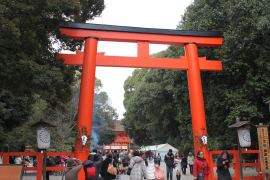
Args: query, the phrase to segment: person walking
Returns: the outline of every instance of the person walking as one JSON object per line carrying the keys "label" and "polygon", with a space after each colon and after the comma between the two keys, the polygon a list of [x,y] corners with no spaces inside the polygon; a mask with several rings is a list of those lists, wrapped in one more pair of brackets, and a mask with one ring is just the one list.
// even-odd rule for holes
{"label": "person walking", "polygon": [[193,172],[193,167],[194,161],[194,157],[192,153],[193,152],[189,152],[187,159],[188,164],[190,169],[190,173],[192,176]]}
{"label": "person walking", "polygon": [[156,156],[156,165],[157,163],[160,167],[161,157],[160,153],[159,152]]}
{"label": "person walking", "polygon": [[176,179],[179,180],[181,179],[181,170],[182,172],[181,165],[181,159],[179,153],[177,153],[174,161],[176,173]]}
{"label": "person walking", "polygon": [[230,174],[229,170],[231,159],[227,151],[223,151],[218,157],[217,160],[216,165],[217,163],[217,172],[218,180],[232,180],[231,174]]}
{"label": "person walking", "polygon": [[134,151],[133,154],[133,156],[130,161],[129,169],[131,169],[130,176],[130,180],[144,180],[142,179],[146,178],[146,168],[144,160],[140,157],[140,155],[139,151]]}
{"label": "person walking", "polygon": [[130,159],[128,153],[129,152],[125,152],[124,155],[123,162],[122,160],[123,167],[127,167],[129,164]]}
{"label": "person walking", "polygon": [[65,173],[65,180],[71,180],[78,179],[78,174],[82,167],[82,164],[80,160],[78,159],[73,158],[69,158],[68,160],[67,158],[67,167]]}
{"label": "person walking", "polygon": [[172,178],[173,176],[174,160],[174,156],[172,152],[172,149],[169,149],[168,153],[166,154],[164,160],[166,165],[167,179],[168,180],[169,180],[170,177],[170,180],[174,179]]}
{"label": "person walking", "polygon": [[153,155],[151,151],[148,151],[146,154],[145,165],[146,163],[146,179],[149,180],[155,180],[155,164]]}
{"label": "person walking", "polygon": [[186,175],[187,163],[187,158],[185,154],[183,154],[181,160],[181,164],[182,172],[185,176]]}
{"label": "person walking", "polygon": [[199,180],[208,180],[209,172],[209,166],[205,158],[204,159],[204,155],[202,151],[198,151],[197,156],[197,158],[195,159],[193,167],[194,179]]}
{"label": "person walking", "polygon": [[114,168],[115,167],[116,169],[117,165],[115,161],[113,161],[113,158],[112,153],[108,153],[105,159],[102,164],[101,170],[101,174],[104,180],[111,180],[116,178],[116,175],[111,175],[113,174],[108,173],[108,170],[109,164],[112,164]]}
{"label": "person walking", "polygon": [[103,159],[100,153],[99,153],[95,150],[89,154],[88,158],[83,164],[85,175],[86,180],[94,180],[98,179],[99,175],[101,171],[101,167],[102,165]]}

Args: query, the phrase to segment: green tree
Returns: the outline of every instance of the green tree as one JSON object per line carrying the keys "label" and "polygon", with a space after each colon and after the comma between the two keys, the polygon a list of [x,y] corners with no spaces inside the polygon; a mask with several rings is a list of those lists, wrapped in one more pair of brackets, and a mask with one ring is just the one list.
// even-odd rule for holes
{"label": "green tree", "polygon": [[[195,0],[187,9],[178,26],[178,29],[185,30],[218,30],[224,32],[224,42],[221,48],[215,49],[199,49],[199,56],[205,56],[209,59],[221,59],[223,62],[223,71],[219,72],[202,72],[202,79],[208,131],[211,143],[220,142],[224,145],[234,143],[236,137],[234,131],[226,127],[235,122],[235,118],[239,117],[243,120],[249,120],[256,125],[259,122],[267,122],[270,116],[267,106],[264,103],[265,98],[269,97],[270,87],[270,62],[269,58],[270,49],[269,42],[270,34],[269,1],[235,0],[231,0],[227,1],[223,0],[216,1],[210,0]],[[182,148],[192,145],[192,135],[188,88],[186,72],[182,71],[160,70],[137,70],[144,72],[143,77],[134,83],[134,87],[128,85],[125,89],[125,109],[126,107],[125,123],[126,127],[138,130],[143,127],[147,127],[150,139],[150,143],[155,143],[158,141],[169,142]],[[153,56],[159,57],[177,57],[184,52],[182,47],[172,46],[166,50]],[[136,74],[141,74],[137,71],[134,75],[125,81],[127,85],[137,78]],[[213,144],[212,148],[218,148]],[[129,87],[132,87],[132,94]]]}
{"label": "green tree", "polygon": [[[2,0],[0,4],[0,70],[0,125],[4,132],[9,132],[28,121],[32,115],[36,113],[33,105],[41,101],[45,101],[47,107],[46,111],[51,112],[57,109],[65,110],[65,103],[70,101],[72,92],[71,85],[74,80],[74,73],[77,67],[65,66],[60,61],[55,58],[55,52],[63,48],[68,49],[75,49],[81,47],[81,42],[75,43],[71,41],[59,41],[60,36],[58,30],[59,24],[69,21],[84,22],[101,14],[104,7],[104,0],[75,0],[71,1],[67,0],[57,1],[52,0],[44,1]],[[1,144],[5,138],[1,138]]]}
{"label": "green tree", "polygon": [[[236,117],[241,117],[242,120],[249,120],[255,124],[259,122],[266,122],[269,117],[269,113],[264,103],[264,99],[269,96],[270,68],[268,42],[265,41],[270,37],[269,31],[270,27],[269,15],[269,1],[253,1],[245,0],[237,1],[233,0],[227,1],[204,1],[194,1],[194,4],[189,7],[182,21],[179,25],[179,29],[210,30],[219,30],[224,32],[224,44],[220,49],[214,50],[202,50],[201,53],[206,53],[209,58],[215,58],[218,56],[222,59],[224,71],[216,73],[209,73],[205,72],[203,75],[203,81],[209,133],[214,138],[218,138],[220,141],[231,142],[232,138],[232,134],[226,127],[234,122]],[[215,130],[218,126],[219,130]]]}
{"label": "green tree", "polygon": [[[75,141],[77,122],[78,104],[79,100],[80,84],[80,74],[77,70],[76,80],[72,84],[72,97],[70,101],[65,104],[65,109],[58,109],[47,111],[47,105],[46,101],[42,100],[37,101],[33,105],[34,113],[28,121],[6,133],[6,143],[8,143],[11,151],[15,151],[19,148],[18,144],[25,145],[32,145],[34,149],[37,147],[33,145],[33,142],[36,142],[36,132],[34,128],[30,128],[32,124],[41,118],[51,123],[57,127],[51,129],[51,144],[50,151],[71,151]],[[118,116],[115,110],[109,103],[107,93],[101,90],[102,84],[100,80],[96,78],[95,89],[95,93],[93,119],[93,130],[98,139],[92,139],[91,144],[100,145],[107,144],[111,143],[115,136],[114,132],[112,131],[113,127],[113,121],[117,120]]]}

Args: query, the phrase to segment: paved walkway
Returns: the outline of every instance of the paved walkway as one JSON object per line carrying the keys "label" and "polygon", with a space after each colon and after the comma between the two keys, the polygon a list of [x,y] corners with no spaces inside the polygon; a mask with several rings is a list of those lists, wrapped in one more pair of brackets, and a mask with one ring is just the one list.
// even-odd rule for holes
{"label": "paved walkway", "polygon": [[[186,175],[182,175],[181,178],[181,180],[193,180],[193,175],[190,175],[189,171],[190,173],[189,168],[187,168],[186,171],[187,172]],[[161,166],[165,173],[165,178],[166,176],[166,166],[164,162],[163,163],[162,161]],[[173,172],[174,176],[173,174],[173,180],[176,180],[175,169]]]}
{"label": "paved walkway", "polygon": [[[193,176],[189,174],[189,168],[187,169],[187,173],[186,175],[182,175],[181,178],[181,180],[193,180]],[[35,176],[31,175],[25,175],[24,177],[23,175],[23,180],[35,180],[36,178]],[[62,177],[60,176],[50,176],[50,180],[62,180]],[[166,175],[166,169],[164,161],[163,163],[162,161],[161,166],[165,173],[165,177]],[[121,176],[123,177],[119,180],[129,180],[129,176],[125,175],[126,176]],[[173,180],[176,180],[175,171],[174,172]]]}

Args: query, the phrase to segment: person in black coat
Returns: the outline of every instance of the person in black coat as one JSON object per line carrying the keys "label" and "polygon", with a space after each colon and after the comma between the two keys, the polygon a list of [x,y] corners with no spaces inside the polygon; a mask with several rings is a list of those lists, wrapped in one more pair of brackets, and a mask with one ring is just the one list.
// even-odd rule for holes
{"label": "person in black coat", "polygon": [[117,162],[113,161],[113,158],[111,153],[108,153],[106,158],[103,162],[101,169],[101,176],[102,176],[104,180],[111,180],[116,178],[116,176],[112,175],[111,174],[107,172],[108,167],[110,163],[113,163],[113,166],[116,167],[117,167],[117,163],[116,165]]}
{"label": "person in black coat", "polygon": [[[100,153],[94,150],[93,151],[93,152],[89,154],[88,158],[89,159],[84,162],[83,163],[84,169],[86,180],[95,180],[99,178],[99,174],[100,174],[103,161],[103,159]],[[95,177],[88,175],[88,169],[94,167],[95,169]]]}
{"label": "person in black coat", "polygon": [[[56,165],[55,164],[54,157],[49,156],[48,158],[47,156],[46,162],[46,166],[49,167]],[[51,179],[49,178],[52,171],[46,171],[46,180],[47,180]]]}
{"label": "person in black coat", "polygon": [[168,153],[165,155],[164,160],[166,165],[167,179],[168,180],[169,180],[170,177],[170,180],[172,180],[173,175],[174,161],[174,156],[172,152],[172,149],[169,149]]}
{"label": "person in black coat", "polygon": [[187,163],[188,165],[187,160],[187,156],[183,154],[182,158],[181,159],[181,166],[182,172],[185,176],[186,175]]}
{"label": "person in black coat", "polygon": [[227,151],[223,151],[218,157],[216,162],[217,166],[217,170],[218,180],[232,180],[231,174],[230,174],[229,170],[231,159]]}

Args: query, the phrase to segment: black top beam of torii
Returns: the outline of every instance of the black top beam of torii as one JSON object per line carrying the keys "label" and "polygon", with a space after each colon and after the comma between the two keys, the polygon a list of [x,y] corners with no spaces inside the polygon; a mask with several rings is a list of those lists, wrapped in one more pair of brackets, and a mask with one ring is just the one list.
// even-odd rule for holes
{"label": "black top beam of torii", "polygon": [[206,37],[223,37],[223,33],[219,31],[193,31],[181,30],[167,29],[149,28],[135,27],[127,26],[107,25],[101,24],[83,23],[70,23],[66,24],[60,25],[60,29],[61,28],[82,29],[87,30],[110,31],[113,32],[123,32],[140,33],[153,34],[168,35],[187,36]]}

